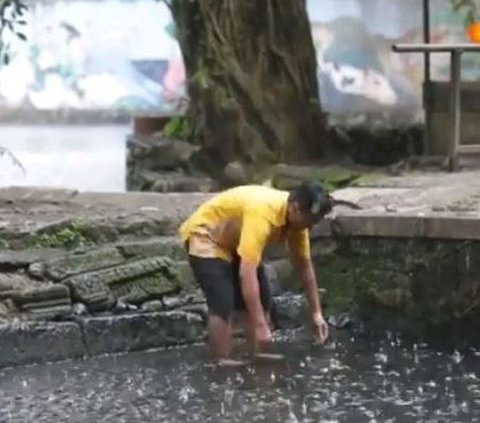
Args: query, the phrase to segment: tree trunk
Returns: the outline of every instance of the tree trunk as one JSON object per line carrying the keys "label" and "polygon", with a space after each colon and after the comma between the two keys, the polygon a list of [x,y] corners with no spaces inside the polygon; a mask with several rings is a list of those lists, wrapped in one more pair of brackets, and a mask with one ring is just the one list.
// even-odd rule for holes
{"label": "tree trunk", "polygon": [[260,163],[284,161],[290,162],[318,156],[321,151],[325,125],[321,111],[316,70],[316,57],[310,30],[310,25],[304,0],[166,0],[172,10],[177,29],[177,34],[186,66],[190,101],[189,115],[193,126],[193,138],[202,146],[202,150],[216,163],[225,164],[235,159],[250,163]]}

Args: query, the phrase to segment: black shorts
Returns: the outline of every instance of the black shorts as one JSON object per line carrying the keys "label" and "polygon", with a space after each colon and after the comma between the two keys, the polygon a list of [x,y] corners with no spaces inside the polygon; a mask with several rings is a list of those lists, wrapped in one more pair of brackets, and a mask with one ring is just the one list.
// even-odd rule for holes
{"label": "black shorts", "polygon": [[[239,259],[235,259],[232,263],[218,258],[205,258],[189,255],[189,261],[196,281],[202,290],[206,298],[209,313],[220,316],[227,321],[232,315],[232,311],[245,311],[246,307],[241,290],[239,271]],[[258,265],[258,277],[261,301],[263,307],[266,312],[270,312],[272,307],[272,298],[270,285],[265,272],[263,265]]]}

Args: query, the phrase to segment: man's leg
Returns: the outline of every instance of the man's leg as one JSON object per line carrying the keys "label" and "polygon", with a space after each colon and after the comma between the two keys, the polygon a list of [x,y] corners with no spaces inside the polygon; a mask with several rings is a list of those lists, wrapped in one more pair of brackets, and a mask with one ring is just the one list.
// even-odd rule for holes
{"label": "man's leg", "polygon": [[189,255],[189,261],[196,281],[202,290],[206,299],[209,313],[207,331],[208,329],[208,341],[210,353],[214,359],[224,359],[228,358],[231,352],[232,336],[232,316],[234,307],[233,280],[234,275],[232,267],[230,263],[220,259],[196,257]]}
{"label": "man's leg", "polygon": [[[241,289],[239,271],[237,267],[235,268],[236,276],[234,290],[235,319],[243,329],[249,351],[253,354],[260,351],[256,344],[253,329],[249,321],[249,317],[247,312]],[[266,320],[272,331],[273,327],[271,317],[272,300],[270,284],[263,266],[261,263],[258,268],[257,278],[258,278],[261,300],[265,315]]]}
{"label": "man's leg", "polygon": [[229,357],[231,352],[232,334],[232,328],[231,319],[227,320],[215,314],[209,313],[208,322],[208,340],[210,353],[213,359],[224,359]]}

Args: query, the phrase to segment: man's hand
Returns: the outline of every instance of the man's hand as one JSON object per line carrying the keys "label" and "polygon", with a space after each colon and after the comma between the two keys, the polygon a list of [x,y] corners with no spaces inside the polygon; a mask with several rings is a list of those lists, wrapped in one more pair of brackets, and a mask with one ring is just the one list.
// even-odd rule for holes
{"label": "man's hand", "polygon": [[328,337],[328,325],[325,321],[321,313],[316,313],[312,316],[313,330],[313,336],[315,343],[322,344],[325,342]]}
{"label": "man's hand", "polygon": [[267,323],[266,322],[263,324],[254,326],[254,330],[255,344],[256,350],[262,350],[269,345],[272,341],[273,340],[271,331]]}

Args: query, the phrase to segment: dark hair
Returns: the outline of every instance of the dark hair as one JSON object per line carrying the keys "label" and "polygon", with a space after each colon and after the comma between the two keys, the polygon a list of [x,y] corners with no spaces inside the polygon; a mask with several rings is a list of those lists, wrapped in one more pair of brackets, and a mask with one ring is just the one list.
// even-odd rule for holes
{"label": "dark hair", "polygon": [[307,213],[315,215],[324,215],[330,212],[333,206],[332,200],[328,193],[320,184],[308,183],[302,183],[302,184],[291,189],[288,199],[289,204],[295,202],[298,206],[300,211],[303,213]]}

